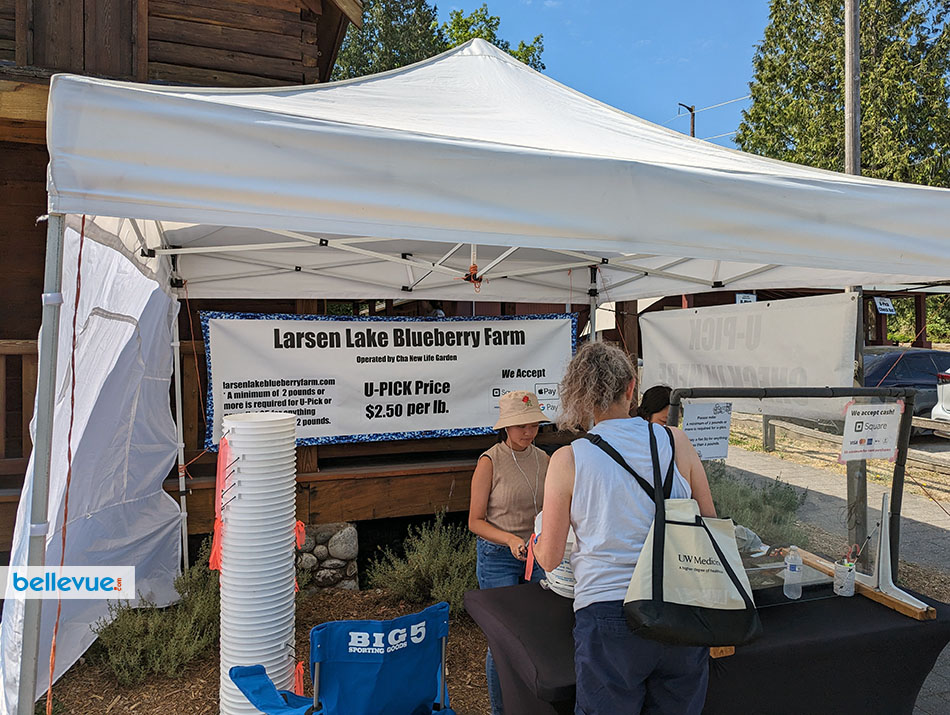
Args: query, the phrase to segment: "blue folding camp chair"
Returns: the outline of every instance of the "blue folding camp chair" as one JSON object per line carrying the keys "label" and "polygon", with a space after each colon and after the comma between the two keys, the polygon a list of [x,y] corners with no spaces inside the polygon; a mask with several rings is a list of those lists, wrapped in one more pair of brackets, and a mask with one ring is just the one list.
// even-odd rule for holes
{"label": "blue folding camp chair", "polygon": [[261,665],[232,667],[229,672],[232,681],[256,708],[267,715],[432,715],[455,715],[450,707],[445,677],[445,659],[449,605],[443,601],[418,613],[386,621],[353,620],[324,623],[313,628],[310,635],[311,649],[310,663],[314,694],[312,699],[277,690]]}

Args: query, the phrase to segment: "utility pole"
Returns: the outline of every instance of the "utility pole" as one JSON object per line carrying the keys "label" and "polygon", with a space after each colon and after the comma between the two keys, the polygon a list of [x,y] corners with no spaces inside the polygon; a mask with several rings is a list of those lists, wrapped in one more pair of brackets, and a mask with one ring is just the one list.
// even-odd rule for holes
{"label": "utility pole", "polygon": [[860,45],[859,41],[860,13],[859,0],[845,0],[845,173],[853,175],[861,175],[860,146]]}
{"label": "utility pole", "polygon": [[686,109],[690,114],[690,136],[695,138],[695,105],[688,105],[681,103],[677,103],[682,107]]}
{"label": "utility pole", "polygon": [[[845,0],[844,8],[845,16],[845,174],[861,175],[860,111],[860,44],[859,40],[860,20],[860,0]],[[849,511],[847,520],[850,543],[864,544],[867,534],[867,499],[866,460],[847,461],[847,487]],[[864,299],[862,286],[851,286],[848,290],[854,293],[857,304],[857,314],[855,342],[855,359],[854,382],[856,386],[864,386]],[[889,517],[882,514],[882,520]]]}

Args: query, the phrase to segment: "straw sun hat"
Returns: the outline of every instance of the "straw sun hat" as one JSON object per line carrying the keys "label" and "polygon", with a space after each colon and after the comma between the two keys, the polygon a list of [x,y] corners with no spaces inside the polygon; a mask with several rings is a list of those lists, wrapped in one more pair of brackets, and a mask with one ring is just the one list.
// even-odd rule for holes
{"label": "straw sun hat", "polygon": [[514,391],[504,394],[499,400],[500,415],[494,426],[496,430],[502,428],[540,422],[549,421],[540,408],[538,398],[533,392],[525,391]]}

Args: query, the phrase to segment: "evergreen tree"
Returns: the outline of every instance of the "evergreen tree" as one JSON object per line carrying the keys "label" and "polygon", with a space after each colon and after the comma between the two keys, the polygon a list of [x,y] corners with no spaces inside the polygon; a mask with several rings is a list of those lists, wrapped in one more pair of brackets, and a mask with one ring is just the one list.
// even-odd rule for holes
{"label": "evergreen tree", "polygon": [[538,34],[530,44],[521,41],[516,49],[512,50],[509,42],[498,37],[500,18],[489,14],[486,4],[466,15],[460,10],[451,11],[449,23],[438,24],[436,7],[425,0],[363,0],[363,28],[350,26],[339,52],[332,76],[334,80],[354,78],[397,68],[423,60],[477,37],[496,45],[521,61],[538,70],[545,69],[540,57],[543,51],[543,36]]}
{"label": "evergreen tree", "polygon": [[[862,0],[861,5],[861,173],[873,177],[931,185],[950,186],[950,27],[947,22],[950,3],[945,0]],[[750,85],[753,104],[744,112],[735,143],[745,151],[812,166],[841,171],[844,164],[844,40],[843,0],[771,0],[770,21],[753,59],[754,77]]]}

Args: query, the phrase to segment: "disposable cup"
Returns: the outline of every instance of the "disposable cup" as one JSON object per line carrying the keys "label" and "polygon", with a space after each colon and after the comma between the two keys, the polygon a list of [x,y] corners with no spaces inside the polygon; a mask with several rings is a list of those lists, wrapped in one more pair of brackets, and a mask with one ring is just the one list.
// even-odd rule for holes
{"label": "disposable cup", "polygon": [[833,582],[833,589],[835,594],[845,597],[850,597],[854,595],[855,589],[855,566],[854,562],[842,560],[835,562],[835,566]]}

